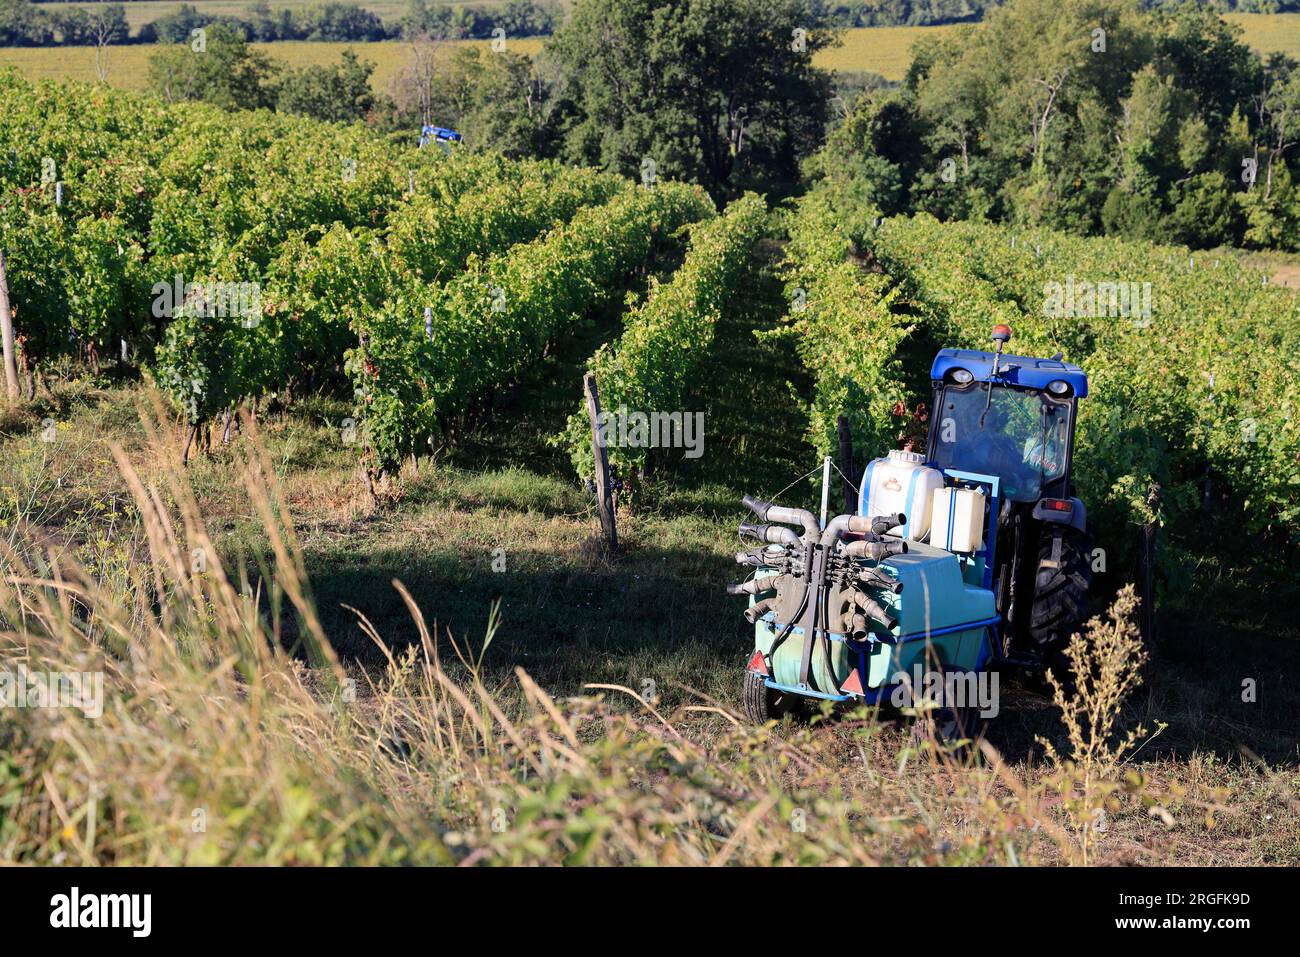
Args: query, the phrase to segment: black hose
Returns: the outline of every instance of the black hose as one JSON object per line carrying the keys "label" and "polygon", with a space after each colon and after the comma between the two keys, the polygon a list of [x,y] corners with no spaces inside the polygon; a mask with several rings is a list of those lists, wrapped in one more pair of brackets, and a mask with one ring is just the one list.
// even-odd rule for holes
{"label": "black hose", "polygon": [[772,643],[768,653],[769,658],[773,657],[777,649],[792,632],[793,628],[806,608],[808,599],[809,585],[805,583],[798,608]]}
{"label": "black hose", "polygon": [[830,648],[831,642],[829,624],[829,588],[823,588],[822,592],[824,600],[823,610],[825,615],[823,628],[822,645],[823,656],[828,678],[832,686],[826,693],[840,693],[837,681]]}

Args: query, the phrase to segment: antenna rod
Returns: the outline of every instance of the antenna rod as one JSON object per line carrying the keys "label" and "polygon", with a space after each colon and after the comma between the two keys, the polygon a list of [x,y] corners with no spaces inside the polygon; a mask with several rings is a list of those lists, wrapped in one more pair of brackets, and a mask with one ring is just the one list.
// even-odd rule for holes
{"label": "antenna rod", "polygon": [[827,521],[828,504],[831,472],[831,458],[829,455],[824,458],[823,469],[823,477],[820,516],[820,522],[822,529],[826,529]]}

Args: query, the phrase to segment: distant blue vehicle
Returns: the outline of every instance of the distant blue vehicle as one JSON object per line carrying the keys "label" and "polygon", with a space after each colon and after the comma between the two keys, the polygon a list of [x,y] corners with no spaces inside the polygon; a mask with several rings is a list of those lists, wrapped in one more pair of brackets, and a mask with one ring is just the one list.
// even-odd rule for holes
{"label": "distant blue vehicle", "polygon": [[462,135],[453,130],[431,125],[424,125],[421,130],[420,147],[424,147],[432,139],[440,143],[462,142]]}

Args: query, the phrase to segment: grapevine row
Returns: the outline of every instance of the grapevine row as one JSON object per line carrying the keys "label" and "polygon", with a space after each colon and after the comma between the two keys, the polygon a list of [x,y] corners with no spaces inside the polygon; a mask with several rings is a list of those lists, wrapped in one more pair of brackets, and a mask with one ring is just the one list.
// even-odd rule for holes
{"label": "grapevine row", "polygon": [[[428,406],[451,411],[468,391],[489,389],[527,361],[528,330],[546,336],[617,288],[620,272],[639,261],[654,236],[712,211],[699,194],[672,186],[628,205],[624,179],[554,163],[403,147],[361,129],[257,112],[233,115],[198,103],[179,108],[101,87],[34,85],[0,72],[0,92],[17,107],[0,117],[0,243],[6,251],[22,357],[36,371],[75,349],[95,356],[127,339],[192,425],[248,400],[284,396],[291,385],[313,388],[349,382],[345,361],[349,348],[388,368],[405,368],[415,377],[401,387],[371,394],[362,411],[377,433],[405,427],[404,449],[423,428]],[[205,307],[203,292],[229,284],[257,286],[260,309],[251,317]],[[468,316],[483,289],[503,289],[507,307],[481,328]],[[582,218],[615,234],[584,243],[585,227],[564,232],[564,223],[613,199],[611,210]],[[154,292],[160,282],[169,294],[177,287],[162,315]],[[633,241],[618,230],[646,231]],[[513,338],[497,338],[514,323]],[[399,395],[411,408],[391,406]],[[522,248],[518,267],[510,250]]]}
{"label": "grapevine row", "polygon": [[789,218],[787,252],[783,274],[792,323],[780,332],[795,337],[795,348],[813,380],[813,393],[808,407],[809,441],[823,456],[836,449],[838,415],[846,415],[857,442],[870,450],[892,448],[896,439],[891,409],[906,396],[903,365],[897,351],[910,330],[906,318],[898,313],[897,296],[887,276],[862,269],[853,259],[855,247],[850,213],[829,189],[808,194]]}
{"label": "grapevine row", "polygon": [[373,469],[390,468],[440,429],[440,421],[475,398],[511,379],[542,355],[545,344],[594,307],[619,293],[625,275],[645,260],[658,239],[713,213],[712,203],[699,188],[666,183],[652,190],[627,187],[605,205],[580,209],[571,221],[532,243],[486,259],[472,258],[466,270],[439,287],[407,282],[382,307],[358,321],[361,344],[349,352],[348,369],[353,381]]}
{"label": "grapevine row", "polygon": [[[1017,351],[1048,356],[1058,349],[1089,372],[1091,396],[1081,404],[1075,472],[1084,495],[1119,521],[1145,521],[1147,487],[1154,482],[1163,485],[1168,515],[1188,514],[1200,502],[1208,469],[1241,506],[1243,521],[1250,532],[1275,524],[1295,530],[1300,524],[1300,371],[1293,359],[1300,347],[1300,301],[1292,291],[1267,285],[1260,274],[1228,260],[1171,247],[972,224],[941,224],[927,217],[885,221],[875,238],[874,253],[928,325],[953,346],[985,348],[990,324],[1000,319],[1014,322]],[[1115,309],[1119,298],[1094,298],[1098,283],[1132,283],[1128,310]],[[1076,288],[1080,292],[1067,302],[1064,290]]]}
{"label": "grapevine row", "polygon": [[[735,293],[737,282],[746,274],[751,249],[764,229],[767,207],[760,197],[749,194],[731,203],[720,217],[693,226],[685,262],[668,283],[654,284],[645,302],[625,319],[623,333],[616,343],[603,346],[592,358],[588,367],[595,373],[606,413],[631,410],[645,414],[681,411],[694,374],[706,356],[722,310]],[[590,422],[584,408],[572,416],[561,438],[579,475],[591,474]],[[609,459],[617,468],[644,470],[649,449],[644,443],[620,444],[607,440]]]}

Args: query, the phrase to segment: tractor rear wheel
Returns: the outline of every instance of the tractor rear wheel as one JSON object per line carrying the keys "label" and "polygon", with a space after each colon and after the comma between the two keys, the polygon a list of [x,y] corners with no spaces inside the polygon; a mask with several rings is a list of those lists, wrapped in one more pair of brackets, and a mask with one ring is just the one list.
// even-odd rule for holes
{"label": "tractor rear wheel", "polygon": [[784,693],[775,691],[767,687],[763,676],[754,672],[746,671],[744,680],[743,701],[743,708],[746,716],[756,724],[763,724],[770,720],[778,720],[790,710],[791,696]]}
{"label": "tractor rear wheel", "polygon": [[1060,651],[1073,635],[1081,630],[1089,615],[1089,593],[1092,576],[1090,539],[1076,529],[1045,526],[1041,535],[1029,632],[1034,647],[1046,656]]}

